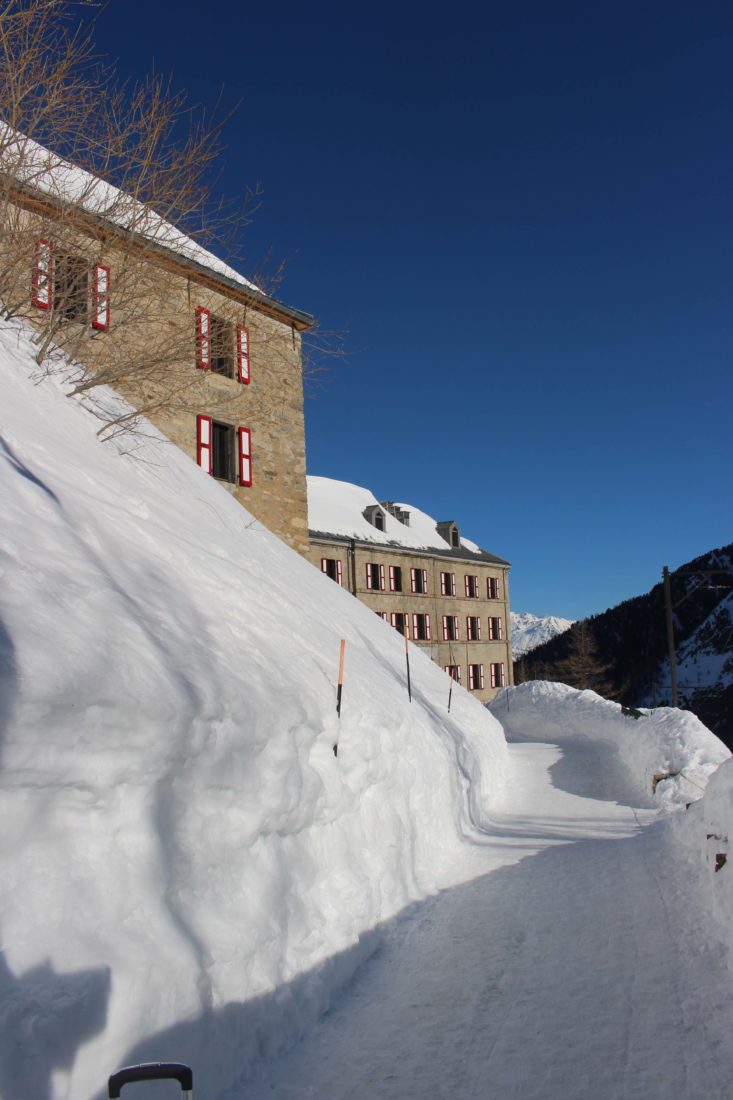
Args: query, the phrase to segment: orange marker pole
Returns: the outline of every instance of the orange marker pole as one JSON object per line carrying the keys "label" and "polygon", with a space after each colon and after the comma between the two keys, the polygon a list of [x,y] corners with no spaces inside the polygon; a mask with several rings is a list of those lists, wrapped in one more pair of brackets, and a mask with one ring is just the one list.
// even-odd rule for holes
{"label": "orange marker pole", "polygon": [[[340,722],[344,670],[345,648],[345,641],[343,638],[340,643],[340,656],[338,680],[337,695],[337,715]],[[338,755],[338,741],[333,746],[334,757]]]}
{"label": "orange marker pole", "polygon": [[406,660],[407,678],[408,698],[411,703],[411,691],[410,668],[409,656],[408,639],[408,628],[405,624],[405,648]]}

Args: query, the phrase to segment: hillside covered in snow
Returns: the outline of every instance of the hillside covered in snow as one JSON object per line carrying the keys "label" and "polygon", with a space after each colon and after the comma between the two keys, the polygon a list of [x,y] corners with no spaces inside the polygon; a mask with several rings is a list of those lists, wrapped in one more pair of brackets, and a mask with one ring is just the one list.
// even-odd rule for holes
{"label": "hillside covered in snow", "polygon": [[557,635],[563,633],[573,625],[574,621],[554,616],[536,616],[530,613],[522,612],[511,612],[512,654],[515,660],[548,641]]}
{"label": "hillside covered in snow", "polygon": [[[217,483],[153,430],[102,444],[96,436],[99,422],[65,394],[53,377],[36,384],[30,332],[19,325],[0,330],[0,498],[3,520],[0,530],[0,994],[0,1095],[8,1100],[91,1100],[114,1069],[133,1060],[186,1059],[205,1075],[207,1097],[220,1096],[259,1058],[294,1040],[376,944],[379,924],[454,879],[459,856],[502,794],[506,747],[500,725],[468,693],[454,687],[450,714],[446,673],[417,651],[412,653],[412,703],[407,702],[404,643],[391,628],[261,527]],[[335,711],[340,639],[347,641],[341,721]]]}
{"label": "hillside covered in snow", "polygon": [[[29,329],[16,325],[0,330],[0,507],[0,1097],[4,1100],[103,1100],[107,1075],[130,1062],[169,1060],[192,1064],[198,1095],[217,1100],[456,1096],[480,1100],[490,1079],[502,1093],[537,1100],[632,1097],[723,1100],[733,1066],[730,976],[720,956],[733,901],[724,858],[732,819],[729,751],[692,716],[666,709],[632,715],[593,694],[545,682],[504,690],[488,710],[455,684],[449,713],[446,673],[411,646],[412,702],[407,701],[404,643],[394,630],[260,526],[223,488],[153,430],[100,443],[97,421],[52,378],[36,379]],[[341,717],[335,711],[340,640],[347,654]],[[722,925],[707,925],[706,906]]]}

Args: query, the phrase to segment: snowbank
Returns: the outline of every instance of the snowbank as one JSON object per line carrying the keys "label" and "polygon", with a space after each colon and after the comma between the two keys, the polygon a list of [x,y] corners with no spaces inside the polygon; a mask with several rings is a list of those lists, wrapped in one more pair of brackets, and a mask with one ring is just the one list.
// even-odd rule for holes
{"label": "snowbank", "polygon": [[667,807],[682,805],[700,798],[711,775],[721,763],[730,757],[730,751],[691,713],[672,708],[660,708],[626,714],[620,705],[602,698],[592,691],[578,691],[561,683],[534,681],[503,690],[487,707],[511,736],[560,743],[577,738],[604,743],[616,751],[632,782],[646,795],[654,793],[661,804]]}
{"label": "snowbank", "polygon": [[733,758],[724,761],[710,778],[703,797],[682,814],[675,815],[670,821],[669,826],[676,841],[681,845],[699,873],[706,904],[719,924],[723,939],[733,953],[733,856],[729,839],[733,834]]}
{"label": "snowbank", "polygon": [[[411,650],[413,704],[406,701],[403,640],[376,616],[256,523],[224,489],[160,436],[102,444],[96,439],[97,420],[64,395],[57,380],[31,383],[32,351],[27,330],[0,330],[0,509],[0,1031],[0,1095],[18,1100],[87,1100],[102,1088],[109,1072],[139,1057],[189,1061],[211,1100],[230,1087],[254,1059],[296,1038],[373,945],[374,929],[412,902],[450,883],[460,856],[503,785],[506,748],[500,726],[469,694],[455,687],[449,715],[447,676],[421,652]],[[334,709],[340,638],[346,638],[346,674],[340,725]]]}

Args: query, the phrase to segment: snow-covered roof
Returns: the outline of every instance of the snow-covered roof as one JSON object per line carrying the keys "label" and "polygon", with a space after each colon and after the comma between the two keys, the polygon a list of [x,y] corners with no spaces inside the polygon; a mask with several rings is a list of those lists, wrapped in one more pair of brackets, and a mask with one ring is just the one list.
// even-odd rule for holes
{"label": "snow-covered roof", "polygon": [[[256,285],[159,215],[150,207],[105,181],[59,156],[32,139],[0,123],[0,171],[16,180],[19,185],[41,193],[60,206],[77,205],[90,215],[126,231],[138,234],[155,247],[165,249],[231,283],[251,291],[260,299],[275,301]],[[288,313],[296,313],[305,319],[309,316],[277,302]]]}
{"label": "snow-covered roof", "polygon": [[[399,510],[409,513],[409,525],[405,525],[380,503],[370,490],[350,483],[309,474],[307,478],[309,529],[312,536],[327,536],[408,549],[438,552],[447,556],[470,557],[478,556],[493,563],[509,564],[484,550],[475,543],[461,536],[459,547],[454,547],[437,531],[437,520],[412,504],[404,502],[393,502]],[[380,508],[383,515],[384,530],[377,529],[364,515],[366,509]]]}

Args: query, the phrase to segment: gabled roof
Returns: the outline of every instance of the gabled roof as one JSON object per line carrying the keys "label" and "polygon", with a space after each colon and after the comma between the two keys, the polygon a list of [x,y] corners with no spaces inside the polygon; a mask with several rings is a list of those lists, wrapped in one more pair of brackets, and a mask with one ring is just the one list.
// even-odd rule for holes
{"label": "gabled roof", "polygon": [[94,224],[105,224],[126,235],[134,234],[160,255],[167,255],[179,265],[205,276],[230,290],[237,291],[274,312],[284,313],[300,328],[310,328],[314,322],[313,316],[288,306],[269,296],[256,285],[159,215],[148,205],[54,153],[25,135],[13,130],[5,124],[0,124],[0,173],[12,181],[24,196],[40,198],[59,210],[77,206]]}
{"label": "gabled roof", "polygon": [[384,508],[384,530],[376,529],[364,516],[364,510],[381,504],[369,490],[346,482],[310,475],[307,478],[308,498],[309,534],[311,538],[348,543],[352,540],[363,545],[377,545],[401,551],[413,551],[430,556],[437,556],[509,566],[507,561],[484,550],[474,543],[462,537],[459,547],[453,547],[437,531],[436,520],[411,504],[399,502],[398,508],[410,513],[410,523],[407,527]]}

